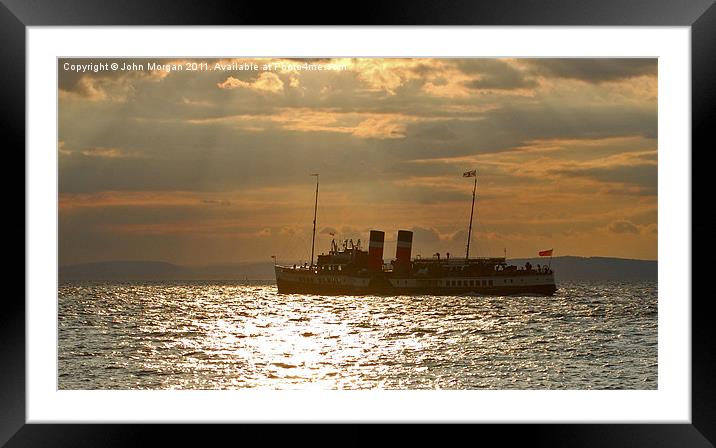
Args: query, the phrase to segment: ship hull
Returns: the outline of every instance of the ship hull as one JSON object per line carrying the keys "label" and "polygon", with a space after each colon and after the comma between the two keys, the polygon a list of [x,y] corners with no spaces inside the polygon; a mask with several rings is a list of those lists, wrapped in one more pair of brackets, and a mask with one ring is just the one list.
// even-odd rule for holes
{"label": "ship hull", "polygon": [[293,269],[276,266],[277,287],[280,294],[346,295],[434,295],[438,296],[459,295],[494,295],[498,296],[515,295],[534,295],[551,296],[557,291],[553,274],[544,274],[509,276],[496,276],[465,278],[430,278],[392,277],[380,274],[360,276],[336,275],[325,275],[316,273],[306,269]]}

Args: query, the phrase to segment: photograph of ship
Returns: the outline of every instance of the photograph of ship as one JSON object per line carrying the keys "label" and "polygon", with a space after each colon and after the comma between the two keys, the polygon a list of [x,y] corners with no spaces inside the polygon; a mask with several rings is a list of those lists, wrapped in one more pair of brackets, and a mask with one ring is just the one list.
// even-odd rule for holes
{"label": "photograph of ship", "polygon": [[208,58],[58,59],[58,169],[59,183],[58,388],[63,389],[657,389],[657,235],[657,60],[640,58]]}

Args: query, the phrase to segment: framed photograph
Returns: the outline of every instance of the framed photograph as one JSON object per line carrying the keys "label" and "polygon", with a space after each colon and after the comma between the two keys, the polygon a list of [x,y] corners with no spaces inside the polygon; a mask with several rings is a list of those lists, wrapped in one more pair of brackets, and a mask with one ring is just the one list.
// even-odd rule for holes
{"label": "framed photograph", "polygon": [[[58,445],[137,444],[151,431],[166,436],[169,428],[145,423],[480,423],[482,431],[501,435],[505,423],[516,425],[515,438],[549,446],[712,446],[714,406],[708,355],[713,334],[704,304],[692,299],[692,148],[711,141],[706,111],[713,103],[716,9],[706,0],[680,7],[657,1],[645,15],[642,6],[583,2],[551,2],[549,8],[522,1],[498,5],[449,5],[438,13],[425,3],[401,9],[382,6],[351,18],[364,26],[321,19],[316,26],[284,26],[300,17],[284,10],[267,27],[264,7],[230,6],[240,19],[226,24],[226,12],[199,5],[101,5],[88,2],[6,3],[0,11],[7,73],[3,94],[8,133],[26,147],[26,295],[12,303],[3,317],[2,423],[0,443]],[[222,425],[211,436],[230,436],[231,427]]]}

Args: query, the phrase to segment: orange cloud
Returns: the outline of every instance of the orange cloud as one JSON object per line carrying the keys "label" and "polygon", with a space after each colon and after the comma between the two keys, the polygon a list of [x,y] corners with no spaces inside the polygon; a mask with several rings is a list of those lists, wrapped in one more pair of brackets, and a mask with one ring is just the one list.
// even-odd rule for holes
{"label": "orange cloud", "polygon": [[180,234],[189,235],[198,235],[221,236],[229,235],[236,236],[260,236],[261,231],[257,232],[237,219],[215,219],[209,220],[194,219],[165,223],[141,223],[119,224],[108,224],[101,226],[103,230],[113,234],[124,235],[176,235]]}
{"label": "orange cloud", "polygon": [[284,88],[284,83],[275,73],[267,72],[262,72],[254,82],[246,82],[230,76],[223,82],[216,85],[222,89],[232,89],[243,88],[261,92],[276,93],[282,92]]}
{"label": "orange cloud", "polygon": [[[406,124],[420,122],[436,122],[450,120],[451,118],[438,116],[430,117],[392,113],[350,112],[345,112],[329,109],[291,108],[280,108],[275,113],[268,115],[260,115],[244,114],[202,119],[190,119],[185,122],[198,125],[206,124],[224,123],[242,129],[256,132],[270,130],[272,124],[277,124],[282,129],[301,132],[329,132],[350,134],[358,138],[373,139],[394,139],[405,138]],[[477,121],[480,117],[461,118],[461,121]]]}

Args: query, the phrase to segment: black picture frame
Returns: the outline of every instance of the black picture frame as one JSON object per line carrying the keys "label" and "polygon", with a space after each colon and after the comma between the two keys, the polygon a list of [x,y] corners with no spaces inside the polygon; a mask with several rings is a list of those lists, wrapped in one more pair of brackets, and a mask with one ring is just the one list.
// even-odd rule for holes
{"label": "black picture frame", "polygon": [[[506,0],[491,2],[378,1],[355,4],[321,3],[283,3],[280,7],[268,2],[162,0],[158,1],[24,0],[0,0],[0,44],[2,120],[0,124],[9,151],[19,156],[25,141],[25,60],[26,26],[193,25],[288,25],[296,23],[318,25],[492,25],[571,26],[691,26],[692,52],[692,161],[704,160],[706,151],[714,149],[714,118],[709,113],[716,103],[716,7],[713,0],[541,0]],[[6,294],[0,314],[0,446],[14,447],[37,446],[110,446],[143,445],[154,436],[159,436],[162,444],[191,443],[211,444],[226,437],[237,442],[258,437],[266,441],[266,428],[259,429],[262,434],[238,432],[233,425],[214,425],[210,426],[85,424],[26,424],[25,387],[25,300],[18,294]],[[716,404],[713,343],[714,331],[709,308],[710,295],[693,295],[682,300],[691,300],[692,318],[692,424],[577,424],[481,425],[477,429],[468,424],[468,443],[491,440],[502,440],[509,445],[526,443],[553,446],[651,446],[712,446],[716,440]],[[414,440],[426,440],[427,427],[412,425],[397,436],[381,436],[382,442],[406,444]],[[375,436],[370,430],[350,431],[348,437],[323,439],[327,445],[370,444]],[[464,444],[465,432],[430,427],[443,445]],[[270,442],[286,443],[299,437],[292,431],[270,430]],[[698,264],[693,260],[683,260],[692,265],[692,278],[707,277],[708,264]],[[694,213],[700,210],[692,209],[692,238],[706,235],[706,229],[693,225]],[[692,194],[710,190],[697,188],[692,171]]]}

